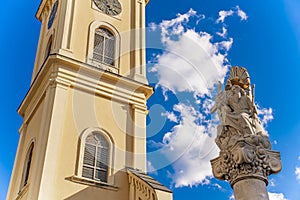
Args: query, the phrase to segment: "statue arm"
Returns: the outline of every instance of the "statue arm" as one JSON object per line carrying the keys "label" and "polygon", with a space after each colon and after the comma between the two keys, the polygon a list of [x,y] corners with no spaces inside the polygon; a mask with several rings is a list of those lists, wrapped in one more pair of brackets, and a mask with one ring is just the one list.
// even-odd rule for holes
{"label": "statue arm", "polygon": [[216,104],[213,106],[212,107],[210,111],[212,114],[216,112],[218,108]]}
{"label": "statue arm", "polygon": [[222,91],[219,91],[219,92],[216,97],[215,103],[212,107],[210,111],[211,113],[215,113],[217,110],[221,108],[224,97],[224,95]]}

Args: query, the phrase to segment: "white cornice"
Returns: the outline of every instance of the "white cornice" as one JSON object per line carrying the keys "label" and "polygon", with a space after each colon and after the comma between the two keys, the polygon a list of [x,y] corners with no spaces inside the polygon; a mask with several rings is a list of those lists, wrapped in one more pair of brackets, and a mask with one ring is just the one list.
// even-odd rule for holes
{"label": "white cornice", "polygon": [[34,81],[19,108],[18,113],[23,117],[26,115],[28,119],[35,108],[41,100],[44,95],[46,90],[49,86],[66,88],[64,89],[72,88],[80,90],[115,101],[137,106],[143,108],[144,112],[147,112],[145,101],[152,95],[153,91],[152,87],[125,77],[98,69],[92,67],[87,64],[76,61],[57,54],[49,57]]}
{"label": "white cornice", "polygon": [[42,0],[36,13],[36,18],[40,21],[42,21],[42,15],[44,11],[48,11],[47,12],[51,9],[51,6],[54,2],[54,0]]}

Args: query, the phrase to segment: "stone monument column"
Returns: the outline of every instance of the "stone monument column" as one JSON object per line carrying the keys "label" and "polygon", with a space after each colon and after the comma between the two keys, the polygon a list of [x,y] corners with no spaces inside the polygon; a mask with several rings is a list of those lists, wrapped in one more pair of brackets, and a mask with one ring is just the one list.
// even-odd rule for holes
{"label": "stone monument column", "polygon": [[234,190],[235,200],[267,200],[269,199],[266,187],[268,184],[268,175],[278,173],[282,167],[280,159],[280,153],[271,150],[271,144],[269,140],[268,135],[257,116],[257,110],[254,101],[254,86],[250,87],[250,80],[249,75],[246,69],[241,67],[232,67],[227,81],[223,92],[221,83],[219,83],[219,92],[216,97],[215,104],[210,111],[213,113],[217,112],[220,122],[217,131],[216,143],[220,149],[219,156],[211,161],[212,168],[214,176],[220,180],[225,180],[229,182]]}

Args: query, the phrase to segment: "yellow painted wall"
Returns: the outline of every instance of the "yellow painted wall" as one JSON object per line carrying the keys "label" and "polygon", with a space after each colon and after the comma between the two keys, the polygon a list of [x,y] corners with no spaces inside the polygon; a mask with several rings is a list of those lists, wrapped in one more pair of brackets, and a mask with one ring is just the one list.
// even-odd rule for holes
{"label": "yellow painted wall", "polygon": [[[35,16],[42,22],[40,37],[32,79],[31,87],[17,112],[24,118],[20,131],[20,139],[7,199],[11,200],[20,199],[24,200],[87,199],[118,199],[125,200],[129,199],[129,179],[126,167],[136,168],[146,171],[146,119],[147,111],[146,102],[153,92],[152,87],[148,86],[144,70],[134,70],[129,73],[136,66],[145,66],[145,52],[143,48],[144,39],[140,28],[144,28],[144,1],[126,0],[120,0],[122,7],[122,12],[119,16],[113,17],[100,13],[92,2],[73,0],[59,1],[59,8],[52,27],[48,30],[47,26],[50,11],[55,0],[43,0]],[[89,180],[80,177],[81,171],[83,148],[80,137],[83,133],[89,129],[102,130],[109,138],[112,146],[111,151],[111,161],[109,165],[109,175],[107,184]],[[92,26],[103,23],[117,31],[120,37],[119,65],[120,69],[119,74],[105,72],[91,66],[88,62],[88,55],[92,42],[90,31]],[[35,142],[28,184],[19,192],[26,154],[31,141]],[[51,36],[53,40],[52,56],[45,57],[45,49]],[[139,32],[131,32],[138,27]]]}
{"label": "yellow painted wall", "polygon": [[[92,1],[82,1],[67,0],[63,1],[60,1],[58,11],[52,27],[48,30],[47,26],[48,22],[48,16],[52,8],[50,2],[44,6],[40,6],[39,12],[42,14],[36,16],[42,21],[41,33],[33,77],[34,78],[43,64],[45,59],[45,50],[51,34],[54,40],[54,49],[52,53],[58,53],[86,63],[89,52],[90,27],[93,22],[104,22],[110,25],[116,29],[120,36],[120,47],[118,55],[120,63],[118,64],[120,69],[120,75],[134,77],[134,66],[141,66],[145,67],[145,61],[144,42],[143,35],[138,35],[143,33],[145,25],[144,21],[145,5],[145,1],[138,1],[120,0],[122,7],[122,13],[116,16],[110,16],[99,11]],[[145,69],[143,69],[142,75],[146,81],[145,74]],[[141,37],[143,41],[140,40]]]}

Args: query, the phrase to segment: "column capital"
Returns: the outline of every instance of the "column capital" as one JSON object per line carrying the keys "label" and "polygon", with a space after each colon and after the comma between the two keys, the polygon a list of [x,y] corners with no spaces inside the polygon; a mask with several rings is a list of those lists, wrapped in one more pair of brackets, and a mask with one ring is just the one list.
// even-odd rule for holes
{"label": "column capital", "polygon": [[[221,150],[219,156],[211,161],[214,176],[218,179],[223,180],[229,181],[232,187],[236,182],[241,180],[250,178],[259,179],[263,181],[268,185],[268,176],[271,174],[278,173],[282,167],[280,159],[280,153],[269,149],[267,149],[262,146],[257,146],[246,140],[249,138],[239,138],[234,145],[227,149]],[[268,140],[268,138],[255,138],[257,139]]]}

